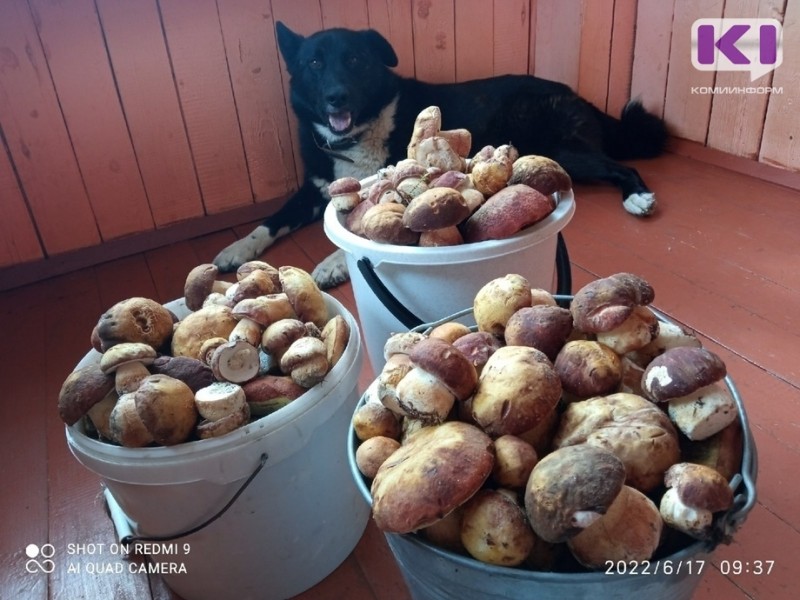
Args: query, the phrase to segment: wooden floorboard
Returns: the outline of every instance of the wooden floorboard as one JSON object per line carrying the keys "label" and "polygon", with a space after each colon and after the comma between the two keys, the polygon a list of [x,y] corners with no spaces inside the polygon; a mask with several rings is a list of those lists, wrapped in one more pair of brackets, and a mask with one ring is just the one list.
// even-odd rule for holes
{"label": "wooden floorboard", "polygon": [[[660,198],[659,212],[651,219],[638,219],[623,212],[615,191],[605,187],[578,186],[576,215],[564,231],[573,268],[574,290],[597,277],[628,270],[647,278],[656,288],[655,306],[677,321],[697,331],[704,343],[722,356],[743,397],[758,450],[758,502],[732,544],[718,547],[706,566],[694,600],[794,599],[796,574],[800,566],[800,477],[800,353],[800,256],[797,231],[800,227],[800,195],[798,191],[679,156],[667,155],[659,159],[635,163]],[[7,382],[0,404],[3,485],[0,492],[0,600],[105,600],[110,599],[179,600],[158,577],[134,574],[91,576],[67,572],[70,565],[84,568],[98,557],[65,555],[68,544],[116,542],[114,528],[105,514],[98,477],[78,463],[69,451],[54,405],[62,381],[88,349],[90,330],[103,310],[125,297],[144,296],[165,302],[181,296],[185,274],[196,264],[210,261],[223,246],[248,233],[253,223],[187,240],[0,293],[0,326],[7,344],[0,362],[0,381]],[[405,600],[410,597],[384,537],[371,521],[356,549],[330,577],[298,597],[302,600]],[[309,269],[335,249],[318,223],[279,241],[262,258],[276,265],[289,264]],[[25,546],[48,543],[58,550],[55,569],[49,576],[25,571]],[[775,560],[770,575],[732,574],[726,568],[735,561]],[[346,283],[331,294],[356,313],[352,287]],[[366,363],[359,378],[360,390],[368,386],[373,374]],[[124,560],[106,553],[98,559],[107,562]]]}

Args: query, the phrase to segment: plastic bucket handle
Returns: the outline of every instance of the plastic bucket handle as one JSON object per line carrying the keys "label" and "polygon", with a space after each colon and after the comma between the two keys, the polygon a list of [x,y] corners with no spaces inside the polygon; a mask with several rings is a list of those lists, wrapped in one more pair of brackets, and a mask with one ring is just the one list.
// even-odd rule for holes
{"label": "plastic bucket handle", "polygon": [[[393,316],[408,329],[414,329],[424,324],[424,322],[400,302],[384,284],[376,272],[370,260],[363,256],[356,261],[357,266],[365,281],[373,293]],[[557,285],[556,294],[560,296],[569,296],[572,292],[572,281],[571,266],[567,248],[562,233],[558,231],[556,250],[556,271]]]}

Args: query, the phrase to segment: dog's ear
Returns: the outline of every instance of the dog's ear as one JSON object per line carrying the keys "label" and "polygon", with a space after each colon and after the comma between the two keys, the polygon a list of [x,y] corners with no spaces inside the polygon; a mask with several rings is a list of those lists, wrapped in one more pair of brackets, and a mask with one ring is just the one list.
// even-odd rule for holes
{"label": "dog's ear", "polygon": [[305,38],[303,36],[292,31],[285,25],[279,21],[276,24],[277,41],[280,51],[288,65],[293,62],[302,43]]}
{"label": "dog's ear", "polygon": [[378,31],[371,29],[360,31],[365,38],[370,47],[376,52],[376,54],[387,67],[396,67],[398,64],[398,58],[391,44]]}

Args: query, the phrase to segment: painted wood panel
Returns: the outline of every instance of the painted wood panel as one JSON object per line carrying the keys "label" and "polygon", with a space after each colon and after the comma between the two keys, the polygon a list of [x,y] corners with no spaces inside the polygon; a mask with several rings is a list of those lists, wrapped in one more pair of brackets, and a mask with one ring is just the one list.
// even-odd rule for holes
{"label": "painted wood panel", "polygon": [[47,254],[53,254],[98,244],[101,240],[92,210],[48,69],[46,60],[27,3],[23,0],[9,0],[0,4],[0,114],[0,122],[9,150]]}
{"label": "painted wood panel", "polygon": [[8,155],[8,151],[4,144],[0,143],[0,213],[2,217],[0,221],[0,267],[32,261],[43,257],[43,252],[39,242],[33,221],[30,215]]}
{"label": "painted wood panel", "polygon": [[800,54],[800,0],[787,0],[783,31],[784,55],[784,63],[774,71],[772,82],[773,87],[782,89],[781,93],[773,93],[769,99],[759,158],[767,163],[800,171],[800,111],[797,106],[800,83],[800,69],[797,65],[797,58]]}
{"label": "painted wood panel", "polygon": [[154,227],[138,166],[116,90],[95,6],[93,0],[30,0],[30,5],[71,141],[100,233],[104,240],[113,239],[132,233],[150,230]]}
{"label": "painted wood panel", "polygon": [[157,228],[204,214],[199,185],[161,24],[161,19],[156,0],[96,0],[122,108],[125,114],[152,215]]}
{"label": "painted wood panel", "polygon": [[412,20],[414,35],[415,71],[416,77],[424,81],[439,82],[452,82],[456,80],[455,57],[455,8],[453,2],[446,0],[412,0]]}
{"label": "painted wood panel", "polygon": [[607,100],[610,62],[612,32],[614,25],[614,0],[584,0],[581,13],[582,18],[579,54],[579,65],[577,91],[580,95],[599,108],[605,110]]}
{"label": "painted wood panel", "polygon": [[215,0],[161,0],[160,8],[171,61],[180,99],[183,117],[187,128],[206,213],[211,214],[252,203],[253,199],[238,119],[225,56],[224,44]]}
{"label": "painted wood panel", "polygon": [[535,7],[536,12],[534,41],[535,47],[535,61],[533,72],[537,76],[565,83],[574,89],[577,88],[579,78],[580,48],[583,2],[579,0],[537,0]]}
{"label": "painted wood panel", "polygon": [[529,55],[531,6],[529,0],[493,0],[493,66],[494,74],[523,74],[528,72],[529,66]]}
{"label": "painted wood panel", "polygon": [[288,115],[283,86],[274,84],[281,81],[274,21],[266,0],[217,0],[225,44],[226,54],[251,184],[256,201],[263,201],[283,196],[296,187],[296,173]]}
{"label": "painted wood panel", "polygon": [[485,0],[464,0],[456,5],[454,26],[456,43],[455,50],[455,80],[460,81],[488,77],[494,74],[494,12],[493,3]]}
{"label": "painted wood panel", "polygon": [[636,27],[637,0],[615,0],[614,7],[614,17],[611,42],[608,81],[607,89],[608,89],[605,111],[615,116],[619,116],[623,108],[631,98],[631,86],[632,68]]}
{"label": "painted wood panel", "polygon": [[370,27],[379,31],[392,45],[398,58],[398,65],[395,72],[404,77],[413,77],[415,72],[414,58],[412,21],[411,17],[412,7],[410,2],[406,0],[367,0],[367,6]]}
{"label": "painted wood panel", "polygon": [[637,4],[636,29],[631,79],[631,97],[640,100],[645,108],[658,115],[663,117],[670,57],[672,30],[672,20],[674,9],[674,0],[640,0]]}

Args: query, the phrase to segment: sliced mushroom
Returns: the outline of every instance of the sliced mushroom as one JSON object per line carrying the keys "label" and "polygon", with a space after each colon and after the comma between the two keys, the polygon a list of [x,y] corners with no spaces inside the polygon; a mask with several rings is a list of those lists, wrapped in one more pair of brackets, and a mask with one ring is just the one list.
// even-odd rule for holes
{"label": "sliced mushroom", "polygon": [[218,380],[236,383],[243,383],[252,379],[258,374],[260,367],[260,359],[258,349],[244,340],[234,340],[218,346],[211,355],[209,365]]}

